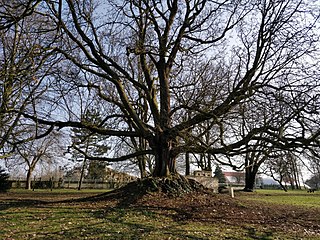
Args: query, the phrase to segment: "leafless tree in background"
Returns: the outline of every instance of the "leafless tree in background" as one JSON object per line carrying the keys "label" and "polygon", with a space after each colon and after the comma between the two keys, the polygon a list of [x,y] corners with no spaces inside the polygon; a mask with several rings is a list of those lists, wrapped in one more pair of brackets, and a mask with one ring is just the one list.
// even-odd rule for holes
{"label": "leafless tree in background", "polygon": [[[49,165],[53,165],[58,163],[60,159],[58,159],[63,157],[65,150],[66,152],[65,146],[63,146],[63,142],[61,134],[56,132],[52,132],[51,134],[44,137],[40,139],[26,142],[19,144],[16,149],[15,154],[11,155],[11,157],[6,159],[7,163],[7,166],[17,166],[21,165],[25,166],[26,172],[26,189],[32,189],[31,183],[34,171],[41,165],[45,167]],[[34,132],[31,129],[30,132]]]}

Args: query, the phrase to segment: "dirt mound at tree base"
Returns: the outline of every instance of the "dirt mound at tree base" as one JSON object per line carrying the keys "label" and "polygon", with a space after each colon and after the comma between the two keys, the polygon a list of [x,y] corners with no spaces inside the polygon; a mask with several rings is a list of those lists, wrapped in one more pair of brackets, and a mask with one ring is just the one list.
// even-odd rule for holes
{"label": "dirt mound at tree base", "polygon": [[[185,177],[179,175],[175,175],[177,176],[173,176],[164,178],[148,178],[132,183],[133,185],[137,184],[138,186],[138,190],[139,190],[144,193],[159,192],[165,193],[169,196],[179,196],[183,194],[192,192],[197,191],[201,191],[205,190],[204,186],[194,180],[185,178]],[[131,188],[130,184],[126,187]]]}
{"label": "dirt mound at tree base", "polygon": [[204,186],[194,180],[185,178],[185,177],[178,175],[162,178],[153,178],[153,177],[142,179],[129,183],[125,186],[115,190],[92,197],[87,198],[79,200],[82,201],[101,201],[105,200],[117,202],[117,206],[125,206],[130,205],[136,202],[137,200],[142,198],[146,195],[163,195],[168,198],[181,196],[188,193],[197,192],[204,192],[208,191]]}

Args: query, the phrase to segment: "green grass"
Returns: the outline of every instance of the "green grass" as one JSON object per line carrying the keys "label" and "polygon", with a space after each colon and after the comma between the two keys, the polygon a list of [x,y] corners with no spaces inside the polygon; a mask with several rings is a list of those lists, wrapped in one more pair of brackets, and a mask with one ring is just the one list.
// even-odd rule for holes
{"label": "green grass", "polygon": [[[59,204],[61,205],[52,205],[36,207],[24,206],[9,208],[1,211],[0,218],[0,235],[5,239],[167,239],[171,236],[171,239],[207,239],[216,235],[218,228],[216,229],[208,224],[199,224],[187,223],[182,225],[174,221],[171,217],[154,212],[141,211],[133,209],[99,209],[84,207],[76,204],[70,205]],[[174,213],[166,213],[170,215]]]}
{"label": "green grass", "polygon": [[[98,203],[92,202],[87,202],[83,203],[77,202],[52,202],[52,201],[76,198],[83,196],[95,195],[106,191],[96,190],[82,190],[81,192],[74,190],[37,190],[33,192],[22,190],[13,190],[7,194],[0,196],[0,239],[8,240],[39,239],[51,239],[56,240],[68,239],[72,240],[85,239],[149,239],[153,240],[162,239],[262,239],[295,239],[294,237],[290,238],[284,233],[278,232],[272,232],[272,230],[251,225],[242,228],[234,225],[230,225],[223,222],[217,223],[190,221],[177,221],[174,216],[178,213],[173,209],[148,209],[122,208],[106,206],[103,202]],[[319,195],[305,196],[299,193],[286,193],[279,191],[260,191],[250,194],[239,194],[235,198],[253,201],[262,201],[272,203],[288,204],[304,206],[305,202],[309,202],[311,206],[316,206],[315,197],[319,199]],[[41,202],[35,202],[35,200],[43,200],[51,202],[45,204]],[[300,200],[293,200],[292,196],[300,198]]]}
{"label": "green grass", "polygon": [[286,192],[282,190],[257,190],[257,191],[251,194],[246,194],[246,195],[242,197],[245,199],[258,201],[270,203],[275,204],[280,204],[297,206],[301,207],[305,207],[320,208],[320,192],[311,193],[307,194],[305,190],[293,190]]}
{"label": "green grass", "polygon": [[[231,239],[236,236],[239,239],[247,239],[249,231],[238,228],[234,226],[215,226],[204,223],[190,222],[183,224],[173,221],[170,217],[163,215],[154,213],[150,214],[134,210],[130,210],[124,211],[120,209],[116,209],[106,212],[100,210],[86,209],[81,209],[76,206],[71,207],[60,207],[30,208],[26,209],[20,208],[12,209],[5,214],[0,214],[0,234],[6,239],[154,239],[220,239],[223,237]],[[263,236],[266,234],[258,232],[254,236]]]}

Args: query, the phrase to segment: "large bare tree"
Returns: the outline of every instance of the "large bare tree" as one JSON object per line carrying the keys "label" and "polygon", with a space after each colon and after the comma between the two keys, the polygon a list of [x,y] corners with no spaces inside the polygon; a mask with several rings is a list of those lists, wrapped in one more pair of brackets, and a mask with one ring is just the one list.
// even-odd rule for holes
{"label": "large bare tree", "polygon": [[[318,143],[320,131],[315,124],[318,111],[310,108],[312,102],[319,99],[317,59],[318,49],[317,23],[318,17],[316,10],[318,6],[310,1],[240,1],[184,1],[172,0],[164,1],[142,0],[133,1],[125,0],[121,1],[113,0],[101,2],[92,0],[45,1],[37,10],[52,20],[59,38],[55,42],[55,52],[62,55],[66,61],[59,63],[59,71],[54,74],[52,89],[55,93],[43,100],[47,105],[53,104],[60,117],[56,118],[38,105],[33,109],[23,112],[24,116],[40,124],[61,128],[66,127],[86,128],[95,133],[121,138],[132,138],[146,140],[142,148],[136,147],[134,152],[114,158],[101,158],[85,156],[89,159],[112,161],[120,161],[149,154],[154,156],[155,164],[153,175],[161,177],[176,174],[176,159],[179,154],[186,152],[220,154],[230,156],[253,151],[247,145],[262,138],[266,142],[272,142],[274,147],[283,148],[301,147]],[[287,118],[284,122],[269,119],[244,132],[239,130],[242,117],[241,106],[248,101],[260,102],[262,108],[267,106],[263,101],[270,98],[277,100],[275,92],[288,92],[294,101]],[[81,103],[86,92],[94,92],[99,99],[102,120],[100,124],[81,121]],[[200,141],[205,131],[210,131],[213,137],[211,142]],[[200,132],[201,126],[209,126]],[[298,129],[292,134],[293,126]],[[73,103],[65,99],[73,99]],[[308,118],[308,122],[300,120]]]}

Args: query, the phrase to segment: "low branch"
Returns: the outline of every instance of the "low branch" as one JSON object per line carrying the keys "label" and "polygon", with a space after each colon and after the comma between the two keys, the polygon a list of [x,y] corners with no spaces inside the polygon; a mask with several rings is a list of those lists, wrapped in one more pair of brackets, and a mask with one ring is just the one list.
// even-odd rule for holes
{"label": "low branch", "polygon": [[78,128],[87,129],[95,133],[97,133],[103,135],[115,136],[134,137],[138,137],[141,135],[137,132],[131,131],[117,131],[108,129],[100,128],[96,126],[90,125],[82,122],[68,121],[62,122],[64,121],[52,121],[41,119],[35,116],[30,115],[26,113],[22,113],[23,116],[34,121],[35,122],[45,125],[57,127],[60,129],[67,127],[73,127]]}
{"label": "low branch", "polygon": [[119,157],[113,158],[104,157],[92,156],[88,155],[86,152],[75,146],[72,146],[72,148],[73,148],[83,155],[84,155],[85,158],[89,160],[103,161],[110,162],[117,162],[124,161],[140,156],[149,154],[153,154],[155,153],[151,150],[145,150],[139,151],[134,153]]}

